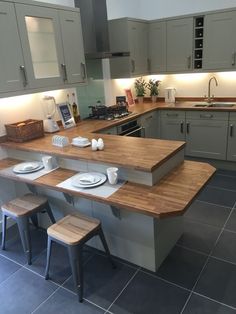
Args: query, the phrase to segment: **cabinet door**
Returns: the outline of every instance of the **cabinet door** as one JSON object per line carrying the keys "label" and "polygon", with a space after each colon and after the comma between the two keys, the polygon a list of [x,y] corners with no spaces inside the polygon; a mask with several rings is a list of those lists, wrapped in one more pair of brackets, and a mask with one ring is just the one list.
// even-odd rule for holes
{"label": "cabinet door", "polygon": [[186,155],[198,157],[210,158],[224,160],[226,157],[227,135],[227,121],[193,120],[188,120],[186,123],[186,143],[187,141],[186,149]]}
{"label": "cabinet door", "polygon": [[192,64],[193,42],[193,19],[192,17],[186,18],[167,21],[167,71],[182,71],[186,72],[192,70]]}
{"label": "cabinet door", "polygon": [[62,43],[61,39],[59,19],[57,10],[54,9],[20,4],[16,4],[16,9],[17,17],[25,62],[28,85],[30,88],[45,87],[64,84],[63,79],[65,79],[65,70],[63,67],[64,63]]}
{"label": "cabinet door", "polygon": [[66,11],[61,10],[59,14],[60,18],[61,29],[64,52],[65,66],[64,64],[66,77],[65,83],[75,83],[84,82],[86,79],[86,73],[85,66],[84,53],[82,33],[80,14],[76,12]]}
{"label": "cabinet door", "polygon": [[166,23],[167,22],[164,21],[160,22],[152,22],[149,26],[149,60],[150,64],[149,67],[150,73],[157,74],[155,73],[165,72],[166,70]]}
{"label": "cabinet door", "polygon": [[1,43],[0,56],[0,73],[1,71],[0,80],[0,92],[4,92],[15,91],[20,90],[24,88],[23,83],[23,79],[21,71],[24,70],[24,63],[22,51],[16,20],[14,5],[10,3],[5,2],[0,2],[0,39]]}
{"label": "cabinet door", "polygon": [[147,23],[144,22],[128,21],[128,37],[130,50],[131,72],[133,76],[138,75],[143,75],[148,73],[148,37],[147,39],[148,32]]}
{"label": "cabinet door", "polygon": [[231,69],[235,67],[236,40],[235,38],[236,18],[236,12],[232,11],[206,15],[204,22],[204,38],[203,61],[203,69]]}
{"label": "cabinet door", "polygon": [[160,126],[158,117],[158,112],[152,112],[147,114],[146,114],[141,117],[141,124],[144,129],[144,134],[146,138],[158,138],[159,136],[159,130]]}
{"label": "cabinet door", "polygon": [[227,156],[227,160],[232,161],[236,161],[236,121],[230,121],[229,126],[228,141]]}

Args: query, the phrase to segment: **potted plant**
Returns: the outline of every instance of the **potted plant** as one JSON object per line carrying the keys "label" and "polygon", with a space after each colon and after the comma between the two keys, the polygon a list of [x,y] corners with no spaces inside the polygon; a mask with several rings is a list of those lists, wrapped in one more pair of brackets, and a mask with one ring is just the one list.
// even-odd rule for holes
{"label": "potted plant", "polygon": [[146,93],[147,84],[145,80],[141,77],[136,79],[134,85],[136,93],[137,99],[138,97],[138,102],[141,103],[143,102],[143,98]]}
{"label": "potted plant", "polygon": [[154,103],[156,102],[156,99],[159,93],[159,89],[158,88],[161,81],[160,80],[150,79],[147,85],[148,90],[149,88],[151,98]]}

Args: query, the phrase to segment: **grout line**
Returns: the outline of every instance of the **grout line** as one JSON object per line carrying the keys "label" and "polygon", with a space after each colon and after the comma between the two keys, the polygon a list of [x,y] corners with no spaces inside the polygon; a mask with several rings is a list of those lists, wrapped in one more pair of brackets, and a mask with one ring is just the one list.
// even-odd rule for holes
{"label": "grout line", "polygon": [[13,276],[21,270],[22,270],[23,267],[21,267],[14,272],[8,277],[0,283],[0,286],[5,283]]}
{"label": "grout line", "polygon": [[216,188],[220,190],[234,192],[236,192],[235,188],[234,190],[233,190],[221,187],[214,185],[208,184],[208,187],[211,187]]}
{"label": "grout line", "polygon": [[214,249],[216,246],[220,237],[221,236],[228,221],[229,220],[232,213],[235,207],[236,203],[236,201],[233,206],[230,213],[224,224],[222,229],[217,238],[206,260],[201,271],[200,272],[198,277],[184,305],[181,311],[181,314],[183,313],[191,297],[194,292],[194,290],[196,287],[199,281],[201,276],[205,269],[207,264],[208,264],[209,259],[210,259]]}
{"label": "grout line", "polygon": [[234,262],[221,258],[211,255],[211,258],[224,262],[231,264],[235,266],[236,266],[236,262]]}
{"label": "grout line", "polygon": [[0,253],[0,256],[5,258],[10,261],[22,267],[27,264],[21,264],[18,262]]}
{"label": "grout line", "polygon": [[209,202],[200,200],[198,199],[196,199],[195,202],[206,203],[207,204],[214,205],[219,207],[228,208],[226,209],[231,209],[232,207],[222,205]]}
{"label": "grout line", "polygon": [[226,304],[218,301],[206,296],[196,292],[192,293],[195,294],[199,296],[214,302],[227,307],[231,309],[236,310],[236,308],[232,306]]}
{"label": "grout line", "polygon": [[207,257],[209,254],[206,253],[201,251],[190,248],[180,244],[176,243],[175,246],[183,248],[192,252],[197,253],[199,254]]}
{"label": "grout line", "polygon": [[140,270],[142,268],[138,268],[130,279],[125,285],[123,288],[114,300],[107,309],[108,312],[112,306],[120,296],[127,287],[137,274]]}
{"label": "grout line", "polygon": [[32,314],[36,312],[34,311],[36,311],[44,304],[60,289],[60,286],[58,286],[53,292],[52,294],[51,294],[41,303],[30,313]]}

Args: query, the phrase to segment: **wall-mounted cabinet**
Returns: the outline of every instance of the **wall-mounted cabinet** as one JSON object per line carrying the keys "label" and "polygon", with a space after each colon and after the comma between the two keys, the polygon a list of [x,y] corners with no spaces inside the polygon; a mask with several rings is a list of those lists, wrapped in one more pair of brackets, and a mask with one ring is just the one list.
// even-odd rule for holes
{"label": "wall-mounted cabinet", "polygon": [[113,52],[130,52],[130,57],[118,57],[110,59],[110,63],[111,75],[112,78],[133,77],[141,75],[149,74],[148,55],[148,26],[146,21],[142,21],[133,19],[125,18],[120,18],[122,19],[109,20],[109,27],[110,49]]}
{"label": "wall-mounted cabinet", "polygon": [[229,12],[223,12],[212,14],[207,14],[205,17],[204,33],[205,31],[204,40],[203,63],[203,69],[208,70],[229,70],[236,69],[236,41],[235,37],[236,21],[236,11],[231,11]]}
{"label": "wall-mounted cabinet", "polygon": [[149,68],[150,74],[155,74],[159,73],[166,72],[166,21],[162,21],[158,22],[154,21],[149,24],[149,33],[148,31],[149,38],[148,36],[149,41],[148,50]]}
{"label": "wall-mounted cabinet", "polygon": [[166,66],[167,72],[188,72],[192,71],[193,67],[193,61],[192,57],[193,49],[193,17],[188,17],[190,18],[185,18],[169,20],[167,22],[167,68]]}
{"label": "wall-mounted cabinet", "polygon": [[48,7],[36,3],[31,5],[11,2],[0,2],[0,37],[1,41],[0,58],[1,73],[0,82],[0,92],[4,93],[22,91],[32,92],[43,88],[48,89],[69,86],[69,84],[84,82],[86,77],[85,68],[83,44],[79,11],[60,9],[51,5]]}

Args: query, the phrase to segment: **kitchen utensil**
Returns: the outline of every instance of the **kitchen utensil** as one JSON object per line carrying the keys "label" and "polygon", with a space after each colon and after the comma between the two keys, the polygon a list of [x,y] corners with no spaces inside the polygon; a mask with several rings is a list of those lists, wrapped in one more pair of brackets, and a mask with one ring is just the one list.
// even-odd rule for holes
{"label": "kitchen utensil", "polygon": [[90,145],[92,143],[87,139],[89,138],[79,137],[81,136],[74,138],[73,137],[72,142],[71,144],[78,147],[86,147]]}
{"label": "kitchen utensil", "polygon": [[118,168],[114,167],[111,167],[107,169],[107,174],[109,183],[113,185],[117,183],[118,179]]}
{"label": "kitchen utensil", "polygon": [[53,157],[51,156],[43,156],[42,158],[42,162],[45,169],[46,170],[48,171],[53,169]]}
{"label": "kitchen utensil", "polygon": [[[107,180],[107,176],[105,174],[96,172],[91,172],[87,173],[83,173],[79,174],[73,178],[72,183],[73,186],[81,188],[90,188],[95,187],[101,185]],[[86,180],[87,178],[88,182],[87,184],[84,180]],[[94,180],[94,182],[91,181]],[[90,179],[93,178],[95,179]],[[81,180],[82,178],[82,181]]]}
{"label": "kitchen utensil", "polygon": [[25,162],[17,165],[13,168],[13,172],[15,173],[24,174],[35,172],[40,170],[44,168],[43,164],[40,162]]}
{"label": "kitchen utensil", "polygon": [[55,146],[63,147],[66,146],[70,144],[69,142],[69,138],[65,136],[54,135],[52,138],[52,144]]}
{"label": "kitchen utensil", "polygon": [[97,142],[97,146],[98,150],[103,150],[104,148],[104,143],[103,139],[99,138]]}
{"label": "kitchen utensil", "polygon": [[98,144],[98,143],[96,139],[92,139],[91,144],[92,142],[92,150],[95,151],[96,151],[98,147],[97,148]]}

